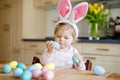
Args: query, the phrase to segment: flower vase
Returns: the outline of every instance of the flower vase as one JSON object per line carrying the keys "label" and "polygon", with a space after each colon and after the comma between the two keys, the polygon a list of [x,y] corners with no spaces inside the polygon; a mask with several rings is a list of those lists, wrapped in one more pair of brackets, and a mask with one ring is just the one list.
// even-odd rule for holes
{"label": "flower vase", "polygon": [[92,39],[96,40],[99,40],[100,39],[100,35],[99,24],[97,23],[89,23],[89,40],[94,40]]}

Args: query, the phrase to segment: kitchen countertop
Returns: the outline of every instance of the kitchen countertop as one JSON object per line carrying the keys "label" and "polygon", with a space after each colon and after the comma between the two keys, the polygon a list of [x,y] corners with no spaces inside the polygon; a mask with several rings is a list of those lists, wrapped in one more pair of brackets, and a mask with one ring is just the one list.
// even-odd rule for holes
{"label": "kitchen countertop", "polygon": [[[68,69],[60,68],[56,68],[53,70],[55,75],[53,79],[54,80],[80,80],[78,79],[85,80],[119,80],[120,78],[120,73],[116,73],[106,72],[105,74],[101,75],[96,75],[91,71],[86,71],[88,70],[84,71],[75,69]],[[20,80],[20,78],[16,78],[13,74],[13,70],[9,73],[7,74],[3,73],[2,70],[2,66],[5,64],[0,64],[0,80]],[[45,80],[41,77],[39,77],[37,80]],[[30,79],[32,80],[36,80],[37,79]]]}
{"label": "kitchen countertop", "polygon": [[120,39],[105,39],[95,40],[83,39],[79,39],[78,43],[79,42],[83,42],[96,43],[120,43]]}
{"label": "kitchen countertop", "polygon": [[[120,43],[120,39],[114,39],[106,38],[102,38],[98,40],[90,40],[87,38],[78,38],[78,42],[84,43],[82,42],[95,43]],[[52,38],[46,38],[44,39],[23,39],[21,40],[26,41],[29,42],[27,41],[37,42],[35,41],[40,42],[44,42],[48,40],[55,40]]]}

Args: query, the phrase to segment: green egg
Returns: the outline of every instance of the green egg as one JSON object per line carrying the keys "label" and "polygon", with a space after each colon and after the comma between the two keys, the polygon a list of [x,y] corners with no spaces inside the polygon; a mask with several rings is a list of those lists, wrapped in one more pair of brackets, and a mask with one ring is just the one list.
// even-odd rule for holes
{"label": "green egg", "polygon": [[72,58],[73,62],[75,63],[79,63],[79,59],[74,55]]}
{"label": "green egg", "polygon": [[21,68],[22,70],[26,70],[26,65],[23,63],[18,63],[17,66],[17,68]]}

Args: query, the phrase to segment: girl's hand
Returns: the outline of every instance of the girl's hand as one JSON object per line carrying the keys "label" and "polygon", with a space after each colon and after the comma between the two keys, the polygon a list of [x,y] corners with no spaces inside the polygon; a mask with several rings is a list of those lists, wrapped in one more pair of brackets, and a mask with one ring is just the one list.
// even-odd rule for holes
{"label": "girl's hand", "polygon": [[47,52],[51,54],[52,53],[54,52],[54,48],[53,41],[47,41],[46,44],[46,46],[48,50]]}

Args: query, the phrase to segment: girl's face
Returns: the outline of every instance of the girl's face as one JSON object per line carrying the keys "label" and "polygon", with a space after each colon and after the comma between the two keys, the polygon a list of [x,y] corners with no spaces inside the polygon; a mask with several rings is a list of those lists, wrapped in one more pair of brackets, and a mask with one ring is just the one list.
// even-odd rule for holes
{"label": "girl's face", "polygon": [[60,49],[65,49],[70,47],[73,41],[73,38],[70,30],[69,29],[67,30],[63,31],[65,30],[58,30],[55,35],[55,41],[59,43],[60,45]]}

